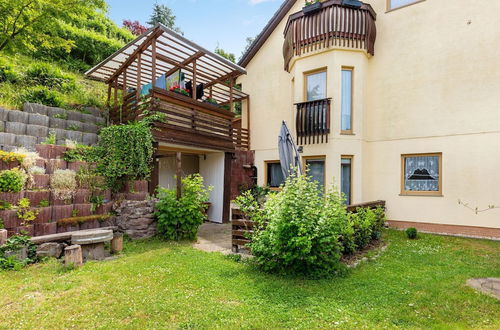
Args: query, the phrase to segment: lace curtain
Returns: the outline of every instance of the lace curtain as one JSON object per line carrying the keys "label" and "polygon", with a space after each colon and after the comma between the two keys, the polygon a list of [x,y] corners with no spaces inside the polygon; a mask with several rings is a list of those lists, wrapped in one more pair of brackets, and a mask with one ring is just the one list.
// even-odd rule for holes
{"label": "lace curtain", "polygon": [[439,191],[439,156],[420,156],[416,157],[405,157],[405,190],[410,191]]}

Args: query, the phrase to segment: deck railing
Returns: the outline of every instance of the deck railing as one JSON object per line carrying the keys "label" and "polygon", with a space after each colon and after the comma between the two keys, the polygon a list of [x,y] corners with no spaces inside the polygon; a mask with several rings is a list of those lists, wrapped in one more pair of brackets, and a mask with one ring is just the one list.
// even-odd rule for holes
{"label": "deck railing", "polygon": [[330,0],[322,3],[322,9],[316,13],[310,15],[306,15],[301,11],[291,15],[289,18],[284,32],[285,40],[283,48],[283,52],[285,63],[285,68],[288,72],[290,62],[293,57],[316,50],[333,46],[346,47],[360,49],[365,49],[369,54],[374,55],[374,51],[376,36],[375,13],[370,5],[364,4],[358,9],[347,7],[342,4],[342,0]]}
{"label": "deck railing", "polygon": [[136,93],[130,93],[123,98],[124,102],[120,107],[112,109],[110,116],[113,123],[125,123],[139,119],[144,110],[157,111],[166,114],[166,123],[157,123],[153,134],[157,140],[171,143],[217,149],[228,151],[236,149],[249,150],[249,130],[242,128],[233,128],[234,114],[211,104],[206,103],[159,88],[154,88],[148,95],[142,96],[138,103]]}
{"label": "deck railing", "polygon": [[328,136],[330,132],[330,109],[331,99],[328,98],[319,100],[304,102],[296,104],[296,121],[297,143],[301,145],[305,144],[328,143]]}

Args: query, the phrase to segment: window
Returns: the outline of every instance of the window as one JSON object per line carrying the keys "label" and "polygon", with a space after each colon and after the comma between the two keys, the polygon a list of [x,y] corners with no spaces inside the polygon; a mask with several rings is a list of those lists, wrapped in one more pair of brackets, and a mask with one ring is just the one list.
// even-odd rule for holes
{"label": "window", "polygon": [[353,80],[353,68],[342,68],[341,97],[341,132],[345,134],[352,134],[352,110]]}
{"label": "window", "polygon": [[345,202],[349,206],[352,202],[352,162],[353,156],[342,156],[341,161],[341,191],[344,195],[346,199]]}
{"label": "window", "polygon": [[317,157],[304,157],[304,165],[308,170],[307,175],[313,179],[313,181],[317,181],[320,185],[322,187],[326,186],[325,185],[325,158],[324,156],[321,156]]}
{"label": "window", "polygon": [[442,195],[442,153],[433,153],[431,154],[418,154],[402,155],[402,182],[401,195],[417,195],[440,196]]}
{"label": "window", "polygon": [[319,100],[327,98],[327,89],[326,82],[327,76],[326,71],[321,71],[319,72],[309,73],[305,75],[306,77],[306,101],[312,101]]}
{"label": "window", "polygon": [[417,3],[424,1],[426,0],[387,0],[387,10],[391,10],[400,8],[404,7]]}
{"label": "window", "polygon": [[278,161],[267,161],[266,164],[266,184],[271,188],[279,188],[284,181],[284,178],[280,162]]}

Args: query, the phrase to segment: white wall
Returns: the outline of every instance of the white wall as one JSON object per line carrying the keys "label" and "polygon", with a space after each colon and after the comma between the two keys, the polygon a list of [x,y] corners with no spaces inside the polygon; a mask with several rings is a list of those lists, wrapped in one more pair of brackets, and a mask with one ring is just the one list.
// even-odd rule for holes
{"label": "white wall", "polygon": [[[176,182],[175,178],[176,172],[176,156],[168,156],[170,157],[160,158],[159,163],[159,186],[164,188],[171,189],[176,189]],[[199,155],[183,155],[181,160],[182,166],[182,176],[185,176],[197,173],[199,172]]]}
{"label": "white wall", "polygon": [[224,183],[224,164],[225,156],[223,152],[218,152],[220,153],[207,154],[205,160],[204,156],[200,158],[200,173],[204,180],[206,186],[212,186],[213,189],[210,195],[210,201],[212,205],[209,210],[208,215],[209,221],[220,223],[223,223],[223,205]]}

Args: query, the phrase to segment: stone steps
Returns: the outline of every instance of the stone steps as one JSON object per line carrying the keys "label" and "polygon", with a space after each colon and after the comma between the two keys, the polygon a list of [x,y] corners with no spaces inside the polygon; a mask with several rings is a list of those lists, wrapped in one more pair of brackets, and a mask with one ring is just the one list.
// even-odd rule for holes
{"label": "stone steps", "polygon": [[100,110],[92,108],[86,108],[87,113],[78,112],[31,103],[26,103],[23,107],[23,111],[0,109],[0,150],[10,151],[17,147],[23,147],[29,150],[34,150],[36,145],[45,141],[48,136],[52,133],[56,133],[56,140],[58,145],[63,145],[67,139],[86,145],[95,145],[98,141],[98,133],[101,127],[106,127],[106,120]]}

